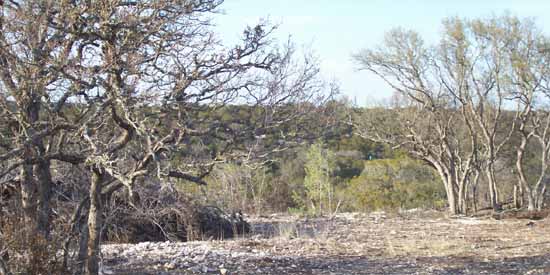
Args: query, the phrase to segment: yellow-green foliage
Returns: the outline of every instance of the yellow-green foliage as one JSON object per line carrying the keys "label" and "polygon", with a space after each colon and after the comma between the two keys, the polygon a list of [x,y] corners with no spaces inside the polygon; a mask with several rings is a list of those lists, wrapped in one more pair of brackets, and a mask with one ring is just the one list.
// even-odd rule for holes
{"label": "yellow-green foliage", "polygon": [[353,178],[343,189],[339,190],[339,197],[344,197],[346,210],[363,211],[369,211],[383,209],[439,208],[445,205],[445,191],[437,176],[431,168],[418,161],[404,157],[394,159],[386,159],[366,161],[365,168],[360,176]]}
{"label": "yellow-green foliage", "polygon": [[291,197],[294,191],[303,189],[303,161],[299,158],[280,163],[277,174],[271,170],[276,169],[268,166],[258,167],[253,167],[228,163],[216,166],[210,175],[204,179],[209,184],[206,186],[201,186],[181,180],[178,186],[178,190],[189,196],[194,198],[204,204],[216,206],[226,211],[232,211],[239,210],[249,213],[261,214],[267,212],[278,212],[285,211],[290,207],[294,207],[295,203]]}
{"label": "yellow-green foliage", "polygon": [[316,143],[311,145],[306,154],[306,161],[304,165],[305,175],[304,181],[305,197],[300,196],[296,193],[293,194],[293,199],[305,210],[314,214],[330,213],[332,211],[333,201],[333,185],[331,181],[332,175],[332,165],[331,160],[335,158],[329,150],[325,149],[322,143]]}

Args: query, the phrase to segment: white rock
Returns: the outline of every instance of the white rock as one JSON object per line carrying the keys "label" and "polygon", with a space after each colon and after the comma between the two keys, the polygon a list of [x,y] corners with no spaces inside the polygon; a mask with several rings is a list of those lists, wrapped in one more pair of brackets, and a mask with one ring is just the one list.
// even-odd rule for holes
{"label": "white rock", "polygon": [[176,268],[176,264],[173,262],[169,263],[166,263],[164,266],[164,268],[168,270],[172,270]]}

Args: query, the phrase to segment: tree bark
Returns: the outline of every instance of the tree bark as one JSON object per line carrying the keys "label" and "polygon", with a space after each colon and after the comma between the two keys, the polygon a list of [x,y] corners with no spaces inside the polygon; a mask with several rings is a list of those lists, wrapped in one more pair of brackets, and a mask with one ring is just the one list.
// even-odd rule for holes
{"label": "tree bark", "polygon": [[533,190],[530,188],[528,188],[527,196],[528,200],[528,211],[535,211],[536,207],[536,198],[533,193]]}
{"label": "tree bark", "polygon": [[542,148],[541,163],[541,170],[536,182],[530,184],[527,179],[525,175],[523,164],[523,153],[525,152],[528,140],[528,138],[524,135],[521,143],[518,147],[517,152],[516,169],[518,173],[518,179],[522,194],[522,198],[524,189],[527,194],[527,199],[528,211],[533,211],[542,209],[542,205],[544,200],[544,193],[546,188],[545,179],[547,168],[547,150],[546,152],[547,144],[544,138],[538,137],[539,142]]}
{"label": "tree bark", "polygon": [[477,185],[473,185],[472,188],[472,200],[473,208],[473,212],[476,213],[478,209],[477,200]]}
{"label": "tree bark", "polygon": [[[25,231],[30,233],[28,234],[35,234],[29,232],[34,232],[38,228],[37,223],[37,208],[36,202],[37,190],[35,181],[34,177],[33,168],[31,164],[25,164],[22,168],[20,173],[21,181],[21,202],[23,210],[24,220],[26,226]],[[32,235],[27,236],[31,237]]]}
{"label": "tree bark", "polygon": [[514,208],[517,209],[521,209],[524,205],[524,199],[523,201],[524,193],[523,182],[520,181],[514,185],[513,194],[513,198]]}
{"label": "tree bark", "polygon": [[487,163],[486,173],[486,177],[488,182],[489,190],[489,199],[490,205],[494,211],[500,211],[501,207],[498,202],[498,195],[495,176],[494,171],[493,163],[489,163],[488,165]]}
{"label": "tree bark", "polygon": [[544,206],[544,203],[546,195],[546,191],[547,189],[545,184],[542,188],[541,192],[538,194],[537,203],[536,207],[538,211],[541,211]]}
{"label": "tree bark", "polygon": [[38,188],[39,196],[38,194],[37,218],[37,222],[38,230],[45,238],[49,238],[51,227],[51,212],[52,214],[50,203],[52,191],[52,184],[50,166],[50,160],[41,160],[35,167],[35,172],[38,182]]}
{"label": "tree bark", "polygon": [[458,199],[459,213],[463,214],[467,214],[467,205],[466,201],[467,189],[464,183],[461,183],[459,186],[458,195]]}
{"label": "tree bark", "polygon": [[457,207],[457,203],[456,194],[454,191],[453,186],[452,188],[451,183],[447,183],[447,187],[446,190],[448,199],[449,207],[450,212],[455,215],[458,214],[460,214],[459,208]]}
{"label": "tree bark", "polygon": [[461,214],[458,204],[456,183],[454,182],[455,178],[450,174],[449,169],[432,157],[428,157],[424,159],[431,164],[437,170],[440,177],[444,184],[450,213],[454,215]]}
{"label": "tree bark", "polygon": [[99,269],[100,238],[102,225],[102,209],[101,194],[102,184],[104,176],[99,169],[93,169],[92,177],[89,195],[90,197],[90,204],[88,218],[88,229],[87,254],[85,268],[85,274],[90,275],[98,275]]}
{"label": "tree bark", "polygon": [[449,206],[449,210],[452,215],[460,214],[460,210],[457,203],[457,193],[455,187],[454,188],[453,178],[444,173],[441,176],[441,177],[444,183],[446,191],[447,199]]}

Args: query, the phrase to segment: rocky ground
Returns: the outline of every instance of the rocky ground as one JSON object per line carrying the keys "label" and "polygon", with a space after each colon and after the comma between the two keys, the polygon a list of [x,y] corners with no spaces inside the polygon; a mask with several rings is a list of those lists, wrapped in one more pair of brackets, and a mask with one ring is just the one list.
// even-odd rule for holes
{"label": "rocky ground", "polygon": [[211,240],[183,243],[152,243],[103,245],[103,274],[302,274],[550,274],[550,219],[536,221],[512,219],[498,220],[489,217],[473,218],[464,217],[450,218],[435,212],[410,212],[400,214],[387,215],[383,213],[361,214],[340,214],[331,218],[301,218],[285,215],[251,218],[253,233],[236,239],[221,241]]}

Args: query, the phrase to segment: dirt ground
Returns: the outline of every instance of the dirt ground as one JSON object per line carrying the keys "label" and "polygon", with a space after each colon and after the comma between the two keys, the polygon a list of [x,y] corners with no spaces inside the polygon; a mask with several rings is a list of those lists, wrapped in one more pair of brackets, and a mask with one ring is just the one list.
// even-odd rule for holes
{"label": "dirt ground", "polygon": [[514,219],[496,220],[490,217],[472,218],[466,217],[450,218],[439,212],[412,212],[388,215],[383,213],[361,214],[340,214],[330,218],[302,218],[284,215],[251,218],[253,233],[233,240],[218,241],[214,240],[184,243],[149,243],[133,245],[104,245],[103,250],[104,274],[550,274],[550,219],[535,221]]}

